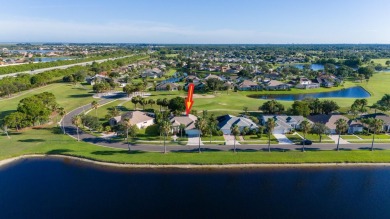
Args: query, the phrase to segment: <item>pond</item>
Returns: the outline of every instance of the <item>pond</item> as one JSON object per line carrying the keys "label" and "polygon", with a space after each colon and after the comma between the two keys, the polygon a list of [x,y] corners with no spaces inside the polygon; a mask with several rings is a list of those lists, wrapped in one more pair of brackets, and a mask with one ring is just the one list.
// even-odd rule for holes
{"label": "pond", "polygon": [[348,88],[347,88],[335,91],[327,92],[312,93],[292,94],[277,94],[255,95],[250,95],[248,96],[254,98],[267,99],[273,99],[277,100],[290,101],[301,100],[307,98],[366,98],[370,97],[370,92],[369,94],[366,90],[359,86]]}
{"label": "pond", "polygon": [[61,60],[70,60],[73,58],[71,57],[41,57],[37,58],[34,58],[34,62],[51,62]]}
{"label": "pond", "polygon": [[0,218],[314,218],[318,219],[325,218],[388,218],[390,214],[390,167],[381,166],[357,167],[286,168],[238,169],[206,169],[202,170],[180,169],[128,169],[97,166],[67,159],[37,158],[23,160],[0,168]]}
{"label": "pond", "polygon": [[[311,64],[311,69],[315,71],[322,70],[324,70],[324,65],[320,64]],[[295,67],[297,67],[299,69],[303,69],[304,65],[302,64],[296,64]]]}

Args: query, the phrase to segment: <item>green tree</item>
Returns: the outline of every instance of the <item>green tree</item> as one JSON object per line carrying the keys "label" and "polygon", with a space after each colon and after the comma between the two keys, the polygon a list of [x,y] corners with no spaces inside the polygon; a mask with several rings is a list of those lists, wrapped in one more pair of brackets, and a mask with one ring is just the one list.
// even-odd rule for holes
{"label": "green tree", "polygon": [[293,115],[298,115],[305,116],[305,117],[309,115],[310,114],[310,110],[309,105],[307,102],[303,101],[294,101],[294,103],[292,105],[292,109],[291,111]]}
{"label": "green tree", "polygon": [[379,109],[385,111],[389,111],[390,109],[390,94],[386,94],[376,103]]}
{"label": "green tree", "polygon": [[168,104],[168,109],[169,107],[170,111],[177,111],[175,110],[182,112],[185,110],[184,99],[185,98],[180,97],[176,97],[172,99],[171,99]]}
{"label": "green tree", "polygon": [[171,132],[172,127],[170,122],[166,120],[165,120],[161,122],[160,127],[161,132],[164,136],[164,154],[166,154],[167,153],[166,148],[166,139],[169,133],[170,132]]}
{"label": "green tree", "polygon": [[91,108],[94,109],[95,109],[95,114],[97,118],[97,111],[99,104],[96,100],[95,100],[91,102]]}
{"label": "green tree", "polygon": [[82,123],[81,116],[79,115],[77,115],[72,118],[72,123],[75,127],[76,125],[77,136],[77,140],[80,141],[79,132],[79,127],[80,127]]}
{"label": "green tree", "polygon": [[339,143],[341,135],[341,134],[345,133],[348,129],[348,125],[346,120],[341,118],[339,119],[335,122],[336,128],[336,132],[339,134],[338,139],[337,146],[336,150],[339,151]]}
{"label": "green tree", "polygon": [[132,84],[127,84],[127,85],[123,87],[123,92],[125,92],[126,93],[128,98],[130,97],[130,94],[134,92],[134,86],[130,85]]}
{"label": "green tree", "polygon": [[64,134],[66,134],[65,132],[65,128],[61,123],[62,121],[63,123],[63,118],[66,114],[66,112],[64,108],[63,107],[59,107],[58,109],[57,107],[57,112],[61,117],[61,119],[60,126],[62,129]]}
{"label": "green tree", "polygon": [[330,130],[325,124],[321,123],[314,123],[311,129],[311,132],[318,135],[320,139],[320,142],[322,142],[322,135],[327,134],[325,133],[329,133]]}
{"label": "green tree", "polygon": [[322,110],[325,114],[329,115],[328,114],[339,109],[340,108],[336,102],[332,100],[324,100],[321,105],[322,105]]}
{"label": "green tree", "polygon": [[284,111],[284,105],[280,103],[275,100],[265,102],[260,108],[259,106],[259,110],[263,110],[261,111],[268,113],[266,114],[271,114],[280,113]]}
{"label": "green tree", "polygon": [[151,107],[153,110],[153,106],[156,102],[154,101],[156,100],[150,99],[149,98],[148,103]]}
{"label": "green tree", "polygon": [[234,138],[234,146],[233,150],[235,154],[236,152],[236,138],[240,133],[239,127],[237,125],[233,125],[231,128],[231,133],[233,134]]}
{"label": "green tree", "polygon": [[371,146],[370,150],[373,151],[374,147],[375,135],[379,133],[378,132],[382,130],[384,121],[380,119],[372,118],[368,120],[368,124],[370,129],[372,130],[373,134]]}
{"label": "green tree", "polygon": [[195,127],[199,130],[199,139],[198,150],[199,154],[201,152],[200,143],[200,139],[201,135],[205,134],[206,132],[207,134],[207,130],[208,126],[207,121],[206,119],[201,117],[202,118],[198,118],[195,123]]}
{"label": "green tree", "polygon": [[306,151],[305,150],[305,146],[306,134],[310,131],[311,127],[311,125],[309,121],[307,120],[305,120],[301,122],[300,127],[301,130],[303,134],[304,139],[303,141],[302,148],[302,152]]}
{"label": "green tree", "polygon": [[274,129],[276,125],[275,120],[272,118],[268,118],[266,125],[268,138],[268,151],[271,152],[270,148],[271,136]]}

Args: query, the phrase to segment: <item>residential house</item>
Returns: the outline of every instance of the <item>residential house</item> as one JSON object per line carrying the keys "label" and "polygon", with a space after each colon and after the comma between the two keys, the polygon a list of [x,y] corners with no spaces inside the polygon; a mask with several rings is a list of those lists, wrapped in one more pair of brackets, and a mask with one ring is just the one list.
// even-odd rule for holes
{"label": "residential house", "polygon": [[199,136],[200,132],[199,130],[195,128],[195,124],[197,120],[197,117],[191,114],[187,115],[189,116],[177,116],[173,117],[170,121],[172,125],[172,132],[175,133],[180,133],[180,125],[184,125],[185,129],[184,127],[185,134],[189,137],[192,137]]}
{"label": "residential house", "polygon": [[320,84],[318,83],[314,83],[309,79],[302,77],[303,78],[299,78],[299,82],[298,83],[295,87],[301,89],[308,89],[319,88],[320,86]]}
{"label": "residential house", "polygon": [[221,81],[223,81],[223,78],[219,77],[221,76],[215,75],[209,74],[209,75],[205,77],[205,81],[206,80],[214,78],[217,79]]}
{"label": "residential house", "polygon": [[348,129],[348,133],[350,134],[363,132],[363,129],[364,127],[361,121],[355,120],[350,120],[348,123],[349,128]]}
{"label": "residential house", "polygon": [[142,78],[153,78],[153,79],[163,76],[164,72],[157,68],[152,68],[154,69],[148,69],[144,71],[141,75]]}
{"label": "residential house", "polygon": [[221,131],[226,135],[230,135],[231,134],[231,130],[234,125],[237,125],[241,133],[242,130],[243,132],[244,127],[248,127],[251,130],[257,130],[258,128],[258,126],[251,120],[247,118],[243,117],[237,117],[230,115],[225,115],[217,118],[218,122],[218,126]]}
{"label": "residential house", "polygon": [[191,75],[189,77],[188,75],[185,79],[186,82],[189,83],[197,83],[201,81],[200,78],[196,77],[198,76]]}
{"label": "residential house", "polygon": [[266,89],[271,90],[287,90],[291,88],[291,85],[284,83],[280,81],[274,80],[269,81],[266,85]]}
{"label": "residential house", "polygon": [[93,85],[97,83],[110,80],[110,78],[109,77],[97,74],[96,75],[92,77],[88,77],[86,78],[86,82],[91,85]]}
{"label": "residential house", "polygon": [[[299,130],[300,129],[300,125],[302,121],[307,120],[302,116],[297,116],[277,115],[265,115],[261,116],[260,121],[263,126],[265,126],[269,118],[274,119],[275,123],[275,125],[274,129],[272,133],[275,134],[284,134],[289,133],[295,130]],[[311,124],[312,122],[308,120]]]}
{"label": "residential house", "polygon": [[390,116],[387,115],[382,113],[376,113],[374,114],[370,114],[364,115],[360,118],[374,118],[383,120],[383,124],[382,131],[387,132],[385,133],[389,133],[390,131]]}
{"label": "residential house", "polygon": [[245,80],[239,84],[237,88],[238,90],[243,91],[257,90],[261,90],[262,88],[258,83],[250,81],[251,80]]}
{"label": "residential house", "polygon": [[[307,117],[308,119],[314,123],[321,123],[326,125],[330,130],[330,134],[337,134],[336,130],[336,126],[335,122],[339,119],[343,119],[347,121],[348,123],[349,119],[348,118],[342,115],[334,114],[324,115],[326,114],[320,114],[318,115],[312,115]],[[350,129],[353,130],[353,129],[354,128]]]}
{"label": "residential house", "polygon": [[135,125],[140,129],[145,128],[154,124],[154,118],[151,116],[155,116],[151,113],[149,113],[138,111],[129,111],[131,112],[127,112],[119,116],[111,118],[109,121],[110,126],[112,127],[122,122],[125,122],[126,118],[130,120],[130,124]]}
{"label": "residential house", "polygon": [[156,86],[156,91],[177,91],[179,86],[179,85],[175,83],[171,83],[169,82],[167,83],[161,83]]}

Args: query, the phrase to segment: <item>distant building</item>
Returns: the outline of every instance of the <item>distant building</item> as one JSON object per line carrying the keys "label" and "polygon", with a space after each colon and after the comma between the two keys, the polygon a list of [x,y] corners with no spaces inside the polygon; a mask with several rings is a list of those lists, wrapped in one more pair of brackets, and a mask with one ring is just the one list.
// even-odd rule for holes
{"label": "distant building", "polygon": [[178,84],[174,83],[161,83],[156,86],[156,91],[177,91],[179,86]]}

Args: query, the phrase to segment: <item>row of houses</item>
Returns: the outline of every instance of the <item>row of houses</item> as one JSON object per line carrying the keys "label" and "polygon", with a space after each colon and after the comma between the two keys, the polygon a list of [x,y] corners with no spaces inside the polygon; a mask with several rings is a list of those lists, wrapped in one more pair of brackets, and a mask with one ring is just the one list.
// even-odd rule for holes
{"label": "row of houses", "polygon": [[[359,132],[362,132],[365,126],[358,120],[351,120],[342,115],[324,115],[313,115],[306,118],[302,116],[276,115],[262,115],[260,118],[260,125],[266,126],[268,119],[273,119],[276,123],[272,134],[282,134],[291,133],[292,131],[299,130],[301,123],[305,120],[312,124],[317,123],[323,123],[329,130],[329,134],[337,134],[335,122],[339,119],[345,119],[348,123],[348,133],[351,134]],[[220,129],[224,135],[230,135],[233,126],[237,126],[241,132],[247,127],[251,130],[257,131],[259,127],[257,124],[250,119],[244,116],[234,116],[226,114],[217,118],[219,131]],[[130,120],[131,124],[136,125],[140,129],[150,126],[155,124],[154,119],[154,114],[152,113],[137,111],[125,112],[120,116],[114,117],[109,120],[110,126],[114,126],[128,119]],[[175,116],[171,117],[170,121],[172,125],[172,133],[180,133],[180,127],[183,127],[184,132],[188,137],[198,136],[200,132],[196,128],[195,124],[197,120],[197,116],[191,115],[185,116]],[[384,124],[381,131],[390,132],[390,118],[388,115],[377,113],[379,114],[370,114],[361,117],[363,118],[367,118],[371,117],[383,120]]]}

